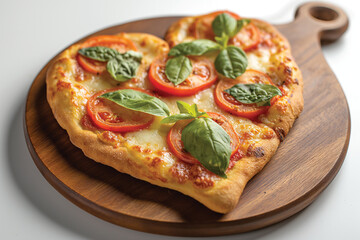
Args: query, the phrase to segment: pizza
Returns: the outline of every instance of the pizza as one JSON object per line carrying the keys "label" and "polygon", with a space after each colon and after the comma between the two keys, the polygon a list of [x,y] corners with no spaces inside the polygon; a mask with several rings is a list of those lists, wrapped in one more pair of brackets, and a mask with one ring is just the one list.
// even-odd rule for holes
{"label": "pizza", "polygon": [[270,160],[303,109],[303,83],[301,73],[291,54],[289,43],[273,26],[261,20],[243,18],[229,11],[217,11],[209,14],[183,18],[172,24],[166,33],[164,40],[146,33],[124,33],[91,37],[66,49],[53,61],[47,72],[47,100],[59,125],[66,130],[72,143],[83,151],[86,156],[95,161],[112,167],[120,172],[165,188],[176,190],[197,200],[210,209],[220,213],[228,213],[236,206],[248,181],[263,169]]}

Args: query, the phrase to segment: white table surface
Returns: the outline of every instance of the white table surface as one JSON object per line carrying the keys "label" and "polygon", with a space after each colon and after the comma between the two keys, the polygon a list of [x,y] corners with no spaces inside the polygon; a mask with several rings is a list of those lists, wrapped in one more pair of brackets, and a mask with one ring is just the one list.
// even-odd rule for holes
{"label": "white table surface", "polygon": [[[243,16],[260,18],[273,23],[289,23],[293,18],[296,7],[303,1],[265,1],[215,0],[211,1],[187,0],[138,1],[134,0],[88,1],[63,0],[59,1],[36,1],[0,0],[0,49],[1,89],[0,100],[1,106],[0,129],[0,239],[176,239],[172,237],[134,231],[108,223],[82,210],[63,197],[42,176],[33,162],[26,146],[23,131],[23,119],[25,98],[32,81],[49,59],[70,43],[88,34],[103,28],[143,18],[174,15],[194,15],[220,9],[229,9]],[[215,238],[216,239],[349,239],[360,239],[359,217],[360,213],[360,135],[359,78],[360,33],[359,4],[354,1],[346,0],[338,1],[330,0],[346,10],[350,19],[350,27],[345,35],[338,41],[323,48],[325,56],[342,85],[350,107],[352,127],[349,149],[342,168],[334,180],[313,204],[300,213],[280,223],[264,229],[248,233]]]}

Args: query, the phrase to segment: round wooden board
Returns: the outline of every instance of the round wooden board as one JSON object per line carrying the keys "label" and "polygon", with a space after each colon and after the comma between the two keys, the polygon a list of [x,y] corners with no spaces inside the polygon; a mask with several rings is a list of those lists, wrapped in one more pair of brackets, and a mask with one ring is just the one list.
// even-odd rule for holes
{"label": "round wooden board", "polygon": [[[191,198],[174,191],[152,185],[118,172],[111,168],[97,163],[85,157],[81,151],[72,145],[66,133],[57,123],[46,100],[45,76],[48,64],[40,71],[29,90],[24,121],[25,134],[29,149],[36,165],[47,180],[64,196],[83,209],[107,221],[136,230],[162,234],[189,236],[208,236],[230,234],[254,230],[280,221],[300,211],[310,204],[332,180],[338,171],[346,155],[350,134],[350,117],[346,99],[336,78],[322,56],[319,35],[324,42],[336,40],[346,29],[348,21],[341,9],[322,3],[307,3],[299,8],[294,22],[277,27],[288,38],[292,46],[293,54],[303,73],[305,86],[304,91],[305,106],[304,110],[275,155],[265,168],[248,183],[237,207],[228,214],[224,215],[213,212]],[[112,34],[120,32],[146,32],[162,37],[171,23],[180,17],[165,17],[137,21],[101,30],[91,35]],[[330,9],[338,14],[335,18],[328,17]]]}

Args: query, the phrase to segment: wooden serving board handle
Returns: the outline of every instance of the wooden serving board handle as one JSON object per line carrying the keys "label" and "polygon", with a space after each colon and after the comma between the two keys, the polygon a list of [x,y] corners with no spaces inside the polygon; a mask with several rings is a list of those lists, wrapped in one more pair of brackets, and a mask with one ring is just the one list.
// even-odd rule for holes
{"label": "wooden serving board handle", "polygon": [[[320,2],[309,2],[301,5],[297,8],[295,15],[295,20],[290,23],[281,25],[277,25],[277,27],[281,32],[283,28],[286,28],[287,38],[293,37],[300,41],[304,40],[308,42],[309,41],[313,41],[314,36],[318,38],[322,44],[326,44],[331,43],[335,41],[340,38],[347,29],[349,25],[349,20],[346,13],[340,8],[334,5],[328,3]],[[290,30],[293,34],[289,34]]]}
{"label": "wooden serving board handle", "polygon": [[[81,208],[107,221],[129,228],[148,232],[172,235],[193,236],[209,236],[231,234],[255,230],[281,221],[297,213],[309,205],[330,183],[339,171],[347,151],[350,135],[350,115],[346,98],[335,76],[323,56],[320,43],[328,43],[337,40],[346,30],[349,24],[348,18],[343,10],[333,5],[321,2],[309,2],[298,7],[293,22],[275,26],[291,43],[292,53],[302,72],[304,81],[304,110],[272,159],[261,172],[250,181],[245,189],[237,207],[230,214],[223,215],[213,212],[194,200],[177,192],[161,188],[120,173],[109,167],[97,163],[85,157],[81,151],[72,145],[66,133],[57,123],[46,100],[46,90],[45,81],[47,68],[52,60],[39,72],[30,89],[27,98],[24,123],[26,141],[35,163],[46,179],[62,194]],[[83,38],[98,35],[116,34],[120,32],[143,32],[163,37],[167,28],[181,17],[163,17],[136,21],[103,29]]]}
{"label": "wooden serving board handle", "polygon": [[310,2],[302,5],[298,8],[295,14],[296,21],[293,23],[302,22],[307,24],[301,27],[306,28],[312,29],[320,33],[320,38],[321,42],[329,43],[335,41],[340,38],[347,29],[349,24],[349,20],[345,12],[340,8],[334,5],[322,2]]}

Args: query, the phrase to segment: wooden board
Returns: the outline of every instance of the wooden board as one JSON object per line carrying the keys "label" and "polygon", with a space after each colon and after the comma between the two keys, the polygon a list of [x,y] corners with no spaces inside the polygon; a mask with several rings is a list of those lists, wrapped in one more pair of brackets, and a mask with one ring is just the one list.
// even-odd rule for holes
{"label": "wooden board", "polygon": [[[320,42],[330,42],[339,38],[348,26],[348,19],[342,10],[324,3],[307,3],[298,9],[294,22],[276,27],[288,38],[292,46],[293,54],[303,73],[305,86],[304,91],[305,106],[303,112],[269,164],[248,183],[238,205],[231,213],[224,215],[213,212],[191,198],[174,191],[158,187],[118,172],[109,167],[97,163],[85,157],[82,152],[71,144],[66,133],[57,123],[46,100],[45,83],[45,74],[49,63],[39,73],[30,88],[26,104],[26,111],[24,120],[25,134],[29,149],[36,165],[47,180],[64,196],[83,209],[107,221],[136,230],[162,234],[190,236],[206,236],[230,234],[254,230],[280,221],[298,212],[308,206],[334,178],[344,159],[348,147],[350,132],[350,121],[348,105],[340,85],[322,55]],[[166,17],[142,20],[108,28],[91,35],[111,34],[122,32],[146,32],[162,37],[170,24],[180,17]]]}

